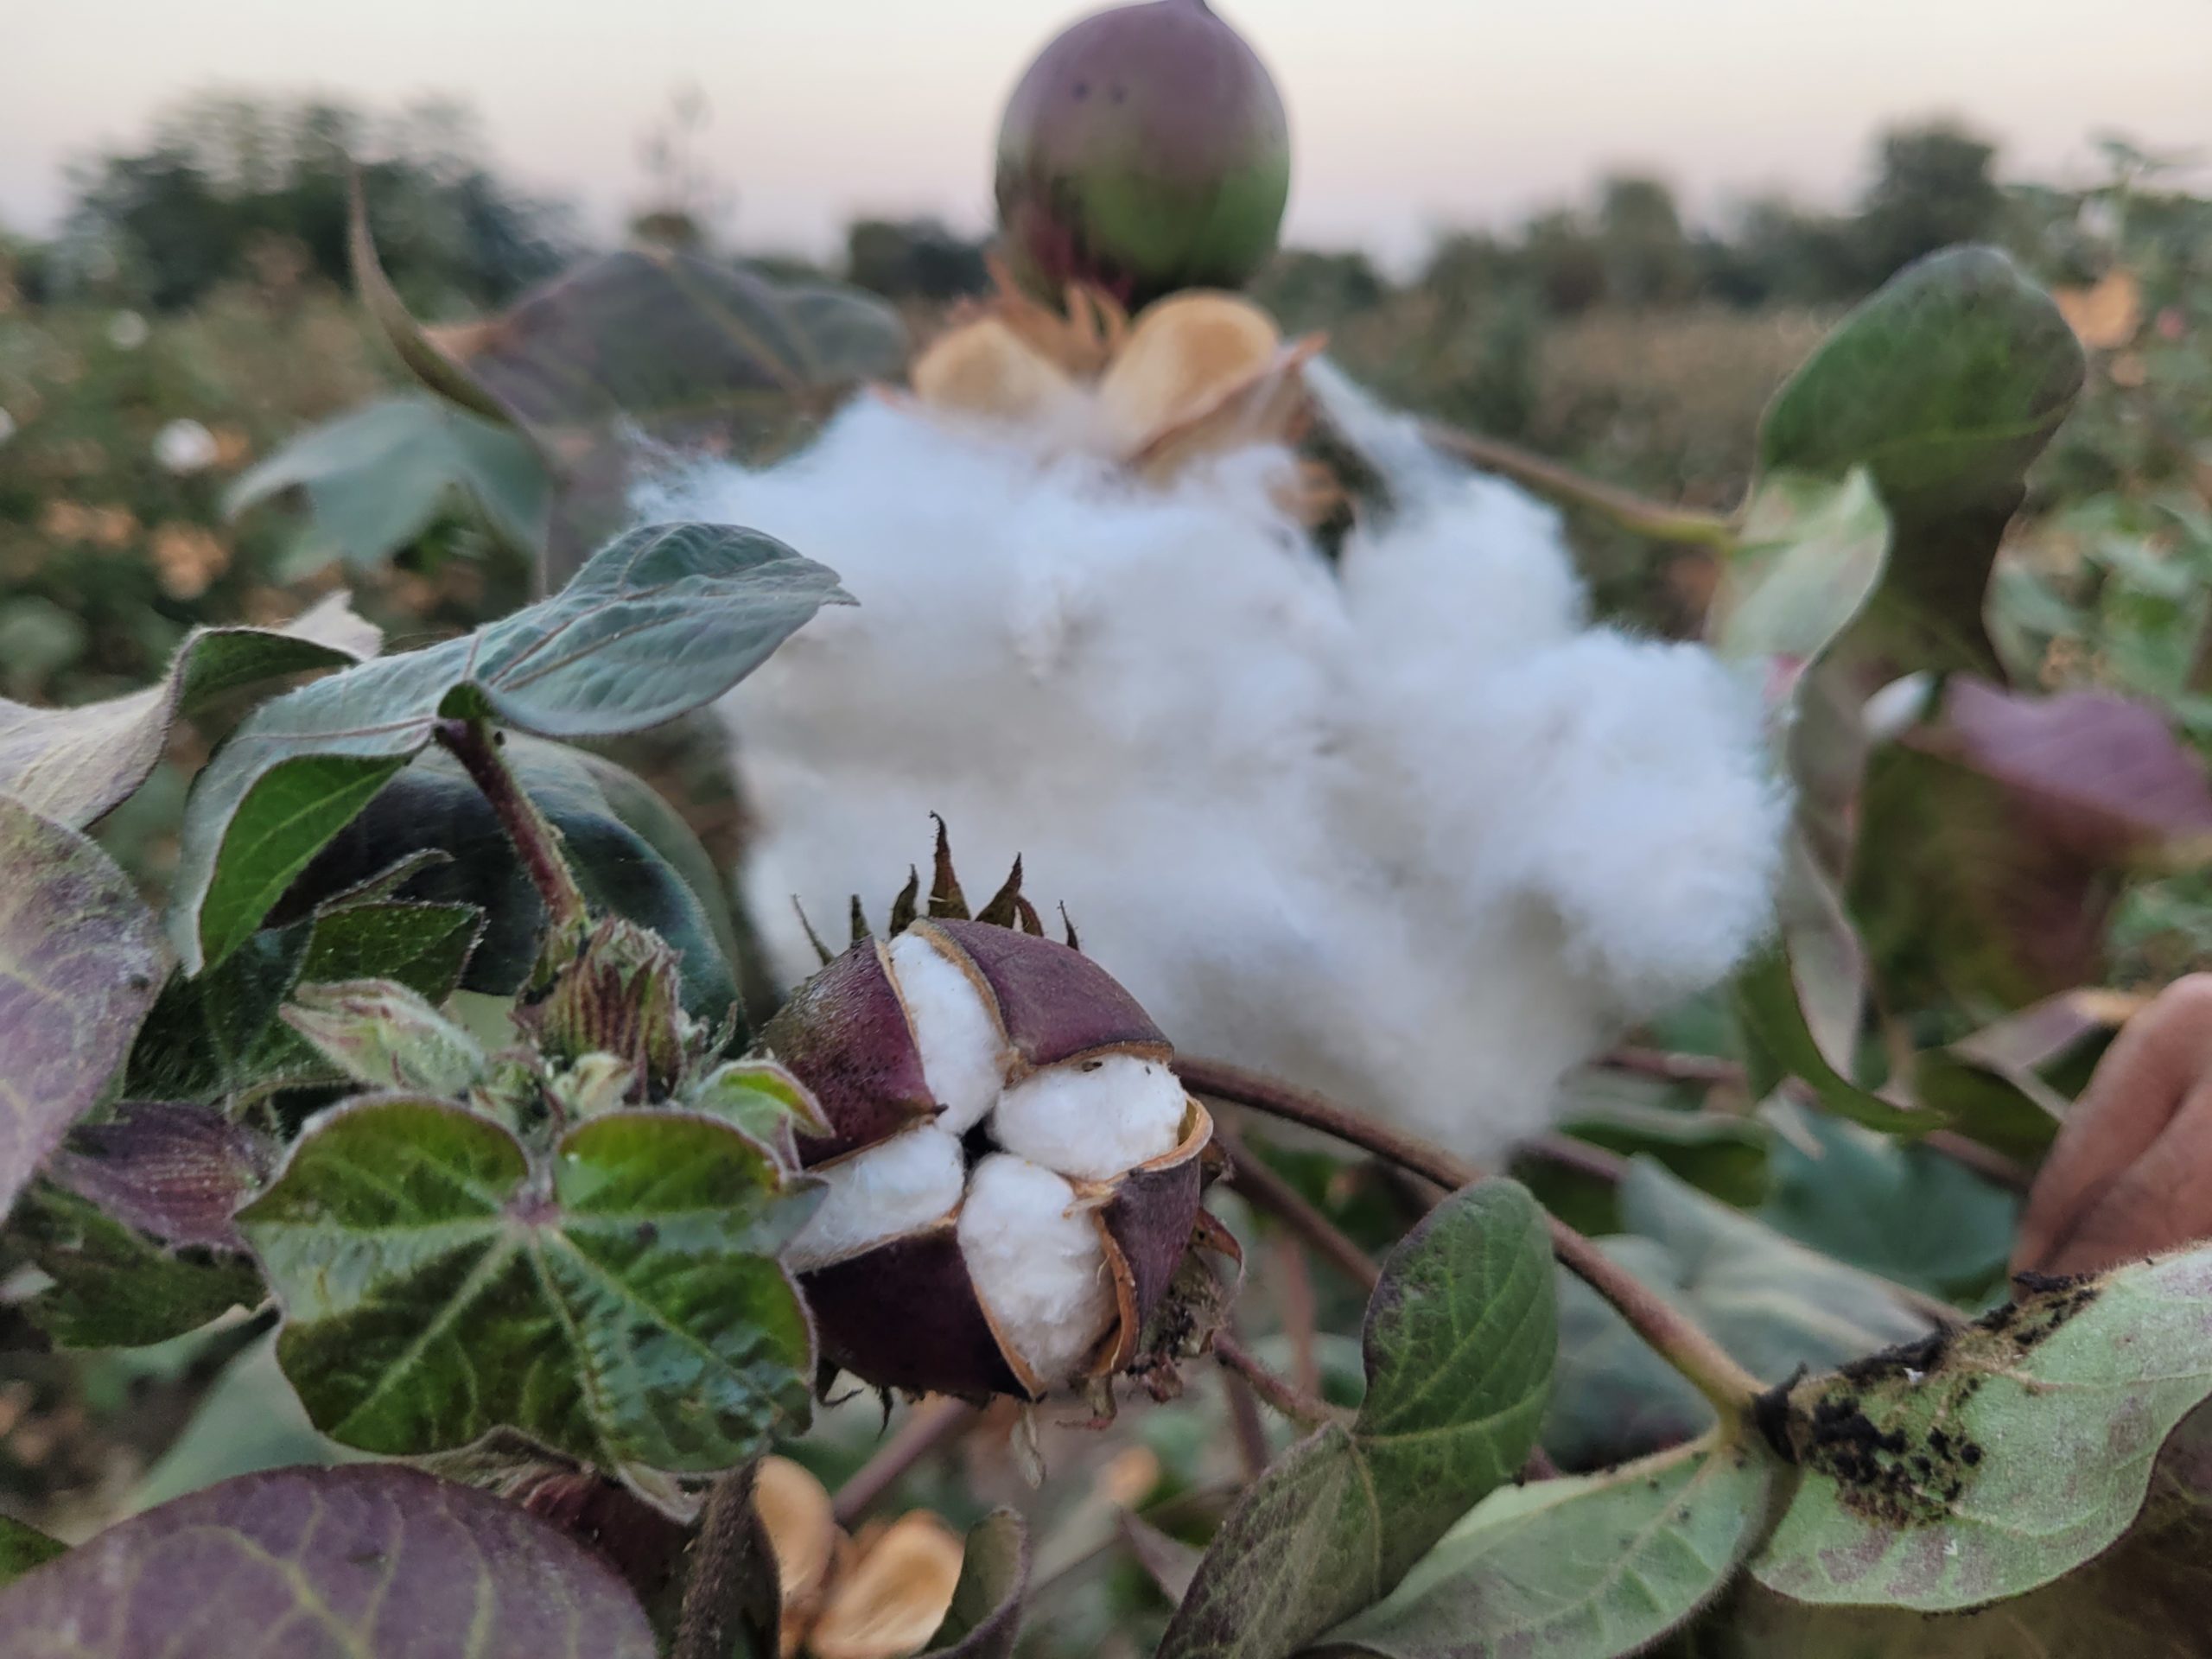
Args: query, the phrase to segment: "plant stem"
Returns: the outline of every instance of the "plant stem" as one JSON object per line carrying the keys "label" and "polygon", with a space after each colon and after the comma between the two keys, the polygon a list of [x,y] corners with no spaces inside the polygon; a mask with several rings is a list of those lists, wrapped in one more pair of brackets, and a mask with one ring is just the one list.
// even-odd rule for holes
{"label": "plant stem", "polygon": [[939,1396],[918,1406],[899,1429],[840,1488],[834,1500],[834,1514],[840,1525],[851,1528],[880,1497],[926,1457],[978,1425],[984,1418],[983,1410],[950,1396]]}
{"label": "plant stem", "polygon": [[1526,1143],[1524,1150],[1531,1155],[1580,1174],[1611,1184],[1618,1184],[1629,1168],[1629,1160],[1615,1152],[1565,1135],[1548,1133],[1537,1135]]}
{"label": "plant stem", "polygon": [[1728,551],[1737,543],[1737,530],[1726,517],[1701,510],[1668,505],[1585,477],[1561,465],[1513,445],[1471,434],[1438,422],[1423,423],[1422,435],[1434,447],[1523,484],[1558,501],[1593,510],[1625,529],[1663,541],[1699,544]]}
{"label": "plant stem", "polygon": [[[1745,1409],[1765,1388],[1721,1348],[1707,1333],[1604,1255],[1590,1240],[1546,1212],[1552,1245],[1556,1258],[1610,1303],[1649,1345],[1726,1414]],[[1452,1192],[1481,1179],[1484,1172],[1438,1147],[1302,1090],[1223,1062],[1181,1058],[1176,1069],[1192,1090],[1302,1124],[1373,1153]]]}
{"label": "plant stem", "polygon": [[[1226,1409],[1243,1478],[1248,1484],[1257,1480],[1268,1466],[1269,1452],[1255,1391],[1249,1381],[1225,1365],[1221,1372]],[[1217,1344],[1222,1338],[1222,1333],[1217,1333]]]}
{"label": "plant stem", "polygon": [[1325,1402],[1308,1395],[1268,1369],[1224,1330],[1215,1334],[1211,1351],[1214,1357],[1227,1370],[1243,1380],[1274,1409],[1303,1430],[1310,1431],[1336,1419],[1338,1414]]}
{"label": "plant stem", "polygon": [[[749,1463],[719,1478],[709,1493],[698,1536],[690,1551],[690,1564],[671,1659],[722,1659],[744,1649],[739,1633],[749,1622],[759,1622],[771,1597],[759,1594],[765,1590],[779,1597],[774,1559],[754,1511],[753,1500],[758,1463]],[[760,1596],[753,1619],[748,1621],[748,1597]]]}
{"label": "plant stem", "polygon": [[1739,1062],[1722,1057],[1675,1052],[1636,1045],[1623,1045],[1601,1056],[1596,1063],[1599,1067],[1671,1081],[1719,1086],[1748,1087],[1745,1070]]}
{"label": "plant stem", "polygon": [[1233,1132],[1217,1123],[1217,1134],[1232,1159],[1226,1183],[1259,1210],[1277,1220],[1370,1294],[1379,1282],[1380,1270],[1375,1261],[1280,1174],[1246,1148]]}
{"label": "plant stem", "polygon": [[455,757],[487,800],[521,859],[526,873],[546,907],[550,926],[556,929],[588,919],[588,905],[561,850],[559,834],[546,819],[509,768],[487,724],[480,719],[444,719],[436,723],[435,740]]}

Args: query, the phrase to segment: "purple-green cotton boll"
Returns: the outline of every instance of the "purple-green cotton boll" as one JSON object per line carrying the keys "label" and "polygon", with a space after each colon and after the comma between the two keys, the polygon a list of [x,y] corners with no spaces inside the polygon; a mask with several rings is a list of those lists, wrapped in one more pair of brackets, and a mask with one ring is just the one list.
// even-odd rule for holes
{"label": "purple-green cotton boll", "polygon": [[1133,308],[1179,288],[1241,286],[1274,252],[1288,193],[1290,161],[1287,113],[1272,79],[1253,48],[1202,0],[1156,0],[1097,13],[1074,24],[1046,46],[1016,86],[1003,118],[997,150],[996,199],[1007,251],[1022,281],[1055,302],[1071,282],[1094,284]]}

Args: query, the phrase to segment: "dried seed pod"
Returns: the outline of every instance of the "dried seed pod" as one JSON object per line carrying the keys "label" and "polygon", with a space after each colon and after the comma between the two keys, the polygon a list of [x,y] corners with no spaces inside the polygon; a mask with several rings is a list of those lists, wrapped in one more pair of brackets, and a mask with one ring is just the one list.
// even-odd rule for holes
{"label": "dried seed pod", "polygon": [[1173,1075],[1171,1047],[1134,998],[1075,948],[994,923],[947,918],[916,920],[887,943],[864,938],[803,986],[763,1033],[762,1047],[811,1091],[829,1132],[799,1136],[800,1160],[830,1189],[786,1257],[800,1275],[830,1357],[880,1387],[969,1395],[1004,1393],[1033,1397],[1123,1367],[1193,1236],[1211,1121]]}

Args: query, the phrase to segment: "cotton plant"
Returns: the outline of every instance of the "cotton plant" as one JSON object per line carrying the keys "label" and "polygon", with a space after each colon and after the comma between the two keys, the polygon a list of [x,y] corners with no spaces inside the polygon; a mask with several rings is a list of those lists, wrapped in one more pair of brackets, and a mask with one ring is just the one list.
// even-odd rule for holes
{"label": "cotton plant", "polygon": [[[1548,1122],[1564,1076],[1637,1022],[1720,980],[1766,929],[1788,802],[1770,768],[1758,690],[1700,646],[1643,639],[1593,621],[1557,514],[1514,486],[1455,464],[1252,304],[1221,292],[1179,292],[1126,317],[1109,297],[1079,289],[1065,317],[1008,293],[943,334],[912,365],[911,388],[856,399],[801,453],[762,468],[707,459],[665,468],[639,498],[641,516],[748,524],[810,550],[839,570],[859,606],[825,616],[721,707],[756,828],[741,876],[747,904],[789,983],[819,963],[807,931],[895,866],[931,812],[953,824],[966,860],[1049,868],[1089,950],[1155,1014],[1180,1049],[1292,1077],[1398,1118],[1471,1157],[1490,1158]],[[1318,467],[1313,433],[1360,467]]]}

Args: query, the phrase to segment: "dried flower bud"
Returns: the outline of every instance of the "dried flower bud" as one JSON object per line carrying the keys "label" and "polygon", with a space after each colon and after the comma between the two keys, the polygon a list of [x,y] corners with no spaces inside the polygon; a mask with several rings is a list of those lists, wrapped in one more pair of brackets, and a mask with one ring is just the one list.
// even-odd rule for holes
{"label": "dried flower bud", "polygon": [[831,1358],[878,1386],[970,1395],[1001,1392],[1031,1396],[1122,1370],[1193,1236],[1211,1119],[1175,1079],[1168,1043],[1125,989],[1074,948],[991,923],[944,917],[914,922],[887,943],[865,938],[804,984],[763,1033],[763,1046],[812,1093],[826,1132],[798,1131],[800,1160],[830,1190],[791,1250]]}

